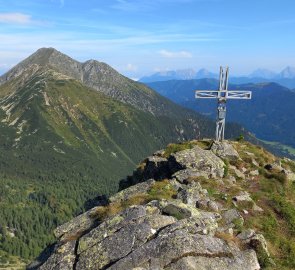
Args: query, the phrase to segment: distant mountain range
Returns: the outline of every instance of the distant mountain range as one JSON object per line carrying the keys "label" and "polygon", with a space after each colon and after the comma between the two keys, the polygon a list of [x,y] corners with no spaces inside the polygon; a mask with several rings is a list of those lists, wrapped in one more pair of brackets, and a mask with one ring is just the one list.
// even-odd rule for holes
{"label": "distant mountain range", "polygon": [[[282,85],[291,89],[295,88],[295,67],[287,67],[280,72],[281,73],[276,73],[272,71],[265,69],[257,69],[247,76],[230,76],[229,80],[231,83],[240,84],[249,83],[270,82],[274,82]],[[138,81],[142,82],[147,83],[159,81],[176,80],[187,80],[209,78],[213,78],[218,79],[219,75],[218,73],[213,73],[205,69],[201,69],[197,71],[193,69],[187,69],[183,70],[170,71],[158,72],[148,76],[143,77]]]}
{"label": "distant mountain range", "polygon": [[[270,141],[275,141],[295,147],[295,116],[294,111],[295,97],[295,93],[287,88],[275,83],[262,83],[254,84],[253,83],[241,85],[230,84],[228,89],[249,90],[253,91],[252,100],[245,101],[241,100],[238,101],[234,100],[228,101],[227,120],[239,123],[255,134],[258,138]],[[149,86],[164,96],[181,105],[201,113],[214,119],[216,116],[216,100],[195,99],[194,94],[194,90],[203,89],[214,90],[218,89],[218,81],[215,79],[202,79],[198,80],[176,80],[148,83]]]}

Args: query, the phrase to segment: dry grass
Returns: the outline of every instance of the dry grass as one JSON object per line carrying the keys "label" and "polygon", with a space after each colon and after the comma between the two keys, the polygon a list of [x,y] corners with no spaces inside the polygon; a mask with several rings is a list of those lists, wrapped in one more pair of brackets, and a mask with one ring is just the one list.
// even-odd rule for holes
{"label": "dry grass", "polygon": [[169,182],[166,178],[165,180],[155,182],[151,187],[147,193],[139,193],[131,197],[126,200],[121,201],[113,202],[106,206],[98,207],[96,211],[92,214],[92,218],[97,219],[101,221],[109,217],[117,214],[127,208],[133,205],[143,205],[153,200],[170,199],[175,197],[177,193],[176,191]]}
{"label": "dry grass", "polygon": [[233,244],[239,248],[240,250],[244,250],[248,247],[244,244],[243,244],[241,240],[235,236],[229,233],[221,232],[216,232],[214,236],[225,241],[228,245],[232,245]]}

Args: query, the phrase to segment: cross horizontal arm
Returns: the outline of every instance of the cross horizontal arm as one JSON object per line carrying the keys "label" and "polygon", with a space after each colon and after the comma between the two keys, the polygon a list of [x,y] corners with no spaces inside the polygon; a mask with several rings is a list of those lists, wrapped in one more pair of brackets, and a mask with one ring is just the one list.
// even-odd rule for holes
{"label": "cross horizontal arm", "polygon": [[252,95],[252,92],[250,91],[242,91],[234,90],[230,91],[224,90],[199,90],[195,91],[195,97],[198,98],[207,98],[226,99],[251,99]]}
{"label": "cross horizontal arm", "polygon": [[199,90],[195,91],[195,97],[198,98],[218,98],[218,95],[219,91],[213,90],[212,91],[208,90]]}
{"label": "cross horizontal arm", "polygon": [[230,99],[251,99],[252,95],[252,92],[250,91],[242,91],[230,90],[232,91],[227,91],[227,97],[225,98]]}

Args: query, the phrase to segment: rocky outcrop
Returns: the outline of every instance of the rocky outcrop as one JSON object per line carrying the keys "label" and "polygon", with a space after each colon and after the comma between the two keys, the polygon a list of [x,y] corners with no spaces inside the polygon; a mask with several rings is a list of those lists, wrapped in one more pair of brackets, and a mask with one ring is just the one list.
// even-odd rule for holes
{"label": "rocky outcrop", "polygon": [[[193,148],[173,153],[167,158],[158,154],[153,157],[146,159],[140,170],[136,171],[136,178],[139,182],[121,191],[109,198],[109,205],[95,207],[56,229],[55,234],[58,239],[50,255],[46,260],[36,262],[30,269],[85,269],[122,270],[127,269],[140,270],[191,270],[195,269],[236,270],[259,270],[261,260],[267,260],[272,262],[264,236],[252,230],[243,230],[245,210],[241,212],[241,208],[255,204],[250,193],[237,190],[235,195],[220,194],[221,200],[217,200],[205,185],[209,183],[213,186],[219,185],[226,189],[224,170],[225,162],[211,151],[195,146]],[[229,180],[235,187],[237,182]],[[145,181],[146,176],[152,178]],[[231,207],[227,204],[232,200]],[[242,172],[235,166],[236,171]],[[232,158],[235,154],[228,154]],[[235,176],[229,175],[229,179]],[[162,179],[165,174],[166,180]]]}
{"label": "rocky outcrop", "polygon": [[225,158],[230,160],[234,160],[239,158],[239,154],[238,153],[233,146],[233,145],[226,141],[222,141],[224,142],[213,142],[212,146],[211,147],[211,151],[221,158]]}

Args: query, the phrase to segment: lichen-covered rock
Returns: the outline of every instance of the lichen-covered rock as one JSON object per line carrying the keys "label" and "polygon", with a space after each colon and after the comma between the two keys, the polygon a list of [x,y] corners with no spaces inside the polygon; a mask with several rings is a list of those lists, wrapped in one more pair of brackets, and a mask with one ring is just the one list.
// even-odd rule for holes
{"label": "lichen-covered rock", "polygon": [[164,208],[163,206],[162,212],[165,214],[176,217],[177,219],[181,219],[188,218],[193,216],[195,217],[200,215],[198,210],[194,207],[190,205],[185,204],[179,201],[175,200],[175,201],[168,202],[166,206]]}
{"label": "lichen-covered rock", "polygon": [[[58,240],[51,252],[43,261],[37,261],[34,269],[71,269],[86,270],[90,269],[105,270],[193,270],[197,269],[232,270],[256,270],[261,269],[259,263],[271,262],[265,239],[253,230],[243,230],[244,217],[246,218],[254,213],[256,205],[251,197],[252,192],[243,191],[241,182],[246,182],[244,173],[251,171],[239,160],[232,161],[237,167],[230,165],[227,176],[223,178],[225,163],[220,157],[228,159],[238,159],[234,149],[226,144],[221,148],[216,146],[215,150],[204,150],[197,146],[171,154],[168,158],[163,158],[163,151],[148,158],[136,172],[137,183],[121,191],[109,198],[109,205],[94,208],[56,229],[55,233]],[[167,183],[175,189],[171,194],[164,188]],[[144,181],[146,176],[155,178]],[[138,202],[143,205],[130,205]],[[237,168],[245,168],[243,172]],[[168,178],[160,182],[162,177]]]}
{"label": "lichen-covered rock", "polygon": [[236,223],[243,224],[244,222],[243,216],[241,215],[237,209],[232,209],[225,211],[222,215],[222,216],[226,224],[228,225]]}
{"label": "lichen-covered rock", "polygon": [[249,230],[242,231],[237,237],[247,244],[256,251],[258,258],[259,261],[264,265],[268,264],[273,265],[274,265],[274,263],[272,259],[268,250],[266,241],[263,235],[261,234],[256,234],[254,230],[248,229]]}
{"label": "lichen-covered rock", "polygon": [[234,160],[239,159],[239,155],[238,153],[232,145],[227,141],[217,142],[215,141],[212,145],[210,150],[219,157],[221,158],[225,158],[230,160]]}
{"label": "lichen-covered rock", "polygon": [[63,241],[68,238],[72,238],[77,237],[83,232],[89,229],[94,226],[95,226],[96,222],[93,218],[93,213],[100,207],[94,207],[88,211],[76,217],[70,221],[58,227],[54,230],[54,234],[57,238],[61,238],[62,242]]}
{"label": "lichen-covered rock", "polygon": [[[196,172],[200,175],[209,178],[223,177],[224,173],[224,166],[225,166],[224,162],[211,151],[207,150],[204,150],[197,146],[194,146],[192,149],[184,150],[171,155],[172,157],[170,160],[175,160],[175,163],[179,165],[184,168],[189,169]],[[172,162],[170,161],[170,165]]]}
{"label": "lichen-covered rock", "polygon": [[[203,260],[203,270],[206,264],[209,267],[211,258],[229,261],[235,268],[231,269],[239,269],[239,265],[248,265],[243,269],[259,269],[259,265],[255,257],[255,253],[249,256],[245,256],[243,260],[243,252],[237,252],[224,241],[215,237],[206,235],[192,234],[185,229],[179,229],[168,234],[162,235],[148,242],[122,259],[110,266],[108,269],[112,270],[127,269],[135,269],[140,266],[144,269],[185,269],[180,261],[181,260],[186,257],[191,257],[201,260],[205,258],[207,259],[207,264]],[[199,269],[197,264],[193,264],[192,267],[186,269]],[[225,269],[222,265],[215,264],[217,268],[213,269]],[[247,258],[251,256],[251,260]],[[178,261],[180,265],[177,265]]]}
{"label": "lichen-covered rock", "polygon": [[258,176],[259,175],[259,171],[257,170],[252,170],[254,171],[250,171],[249,174],[252,176]]}
{"label": "lichen-covered rock", "polygon": [[169,177],[170,173],[170,170],[168,166],[168,160],[165,158],[159,155],[158,151],[157,153],[156,153],[152,156],[146,158],[144,167],[143,171],[136,174],[138,178],[137,181],[141,181],[153,178],[154,179],[158,179],[156,180],[163,179]]}
{"label": "lichen-covered rock", "polygon": [[187,184],[189,179],[189,178],[201,176],[202,174],[199,172],[189,168],[187,169],[180,170],[176,172],[171,176],[174,178],[180,183],[183,184]]}
{"label": "lichen-covered rock", "polygon": [[242,252],[235,257],[228,257],[216,256],[208,257],[204,256],[204,257],[200,256],[194,257],[196,256],[186,256],[180,259],[173,263],[169,266],[164,269],[167,270],[206,270],[210,269],[215,270],[256,270],[260,269],[259,263],[258,263],[255,252],[252,250],[247,250]]}
{"label": "lichen-covered rock", "polygon": [[237,195],[233,197],[233,199],[236,203],[243,202],[253,202],[253,201],[249,193],[245,191],[240,192],[238,195]]}
{"label": "lichen-covered rock", "polygon": [[124,257],[134,250],[139,248],[156,234],[159,229],[176,221],[173,217],[158,215],[151,215],[143,218],[136,219],[131,221],[120,229],[114,232],[93,245],[84,250],[79,256],[79,260],[77,264],[77,269],[99,269],[104,268],[111,263],[115,262]]}
{"label": "lichen-covered rock", "polygon": [[138,220],[150,214],[159,214],[160,212],[156,207],[150,206],[132,206],[123,211],[118,214],[107,219],[98,226],[80,238],[78,249],[78,254],[79,254],[95,244],[100,242],[107,237],[108,237],[118,231],[127,224],[128,224],[134,220]]}
{"label": "lichen-covered rock", "polygon": [[146,193],[151,187],[155,182],[155,180],[151,179],[150,179],[146,181],[129,187],[117,193],[109,198],[109,201],[112,202],[116,202],[125,201],[132,197],[133,196],[140,193]]}
{"label": "lichen-covered rock", "polygon": [[202,192],[202,188],[200,184],[198,183],[192,183],[194,184],[187,185],[180,188],[177,194],[177,198],[181,200],[184,203],[192,206],[196,206],[197,202],[198,201],[205,197],[203,193]]}
{"label": "lichen-covered rock", "polygon": [[64,244],[58,245],[57,245],[53,254],[47,259],[45,263],[41,265],[38,269],[43,270],[52,270],[50,269],[59,270],[72,270],[75,262],[76,257],[75,252],[76,241],[70,241]]}
{"label": "lichen-covered rock", "polygon": [[295,182],[295,173],[292,172],[288,170],[283,170],[283,172],[286,176],[287,180],[291,182]]}
{"label": "lichen-covered rock", "polygon": [[232,171],[233,169],[233,171],[238,178],[245,179],[245,174],[238,169],[234,166],[230,165],[229,167]]}

